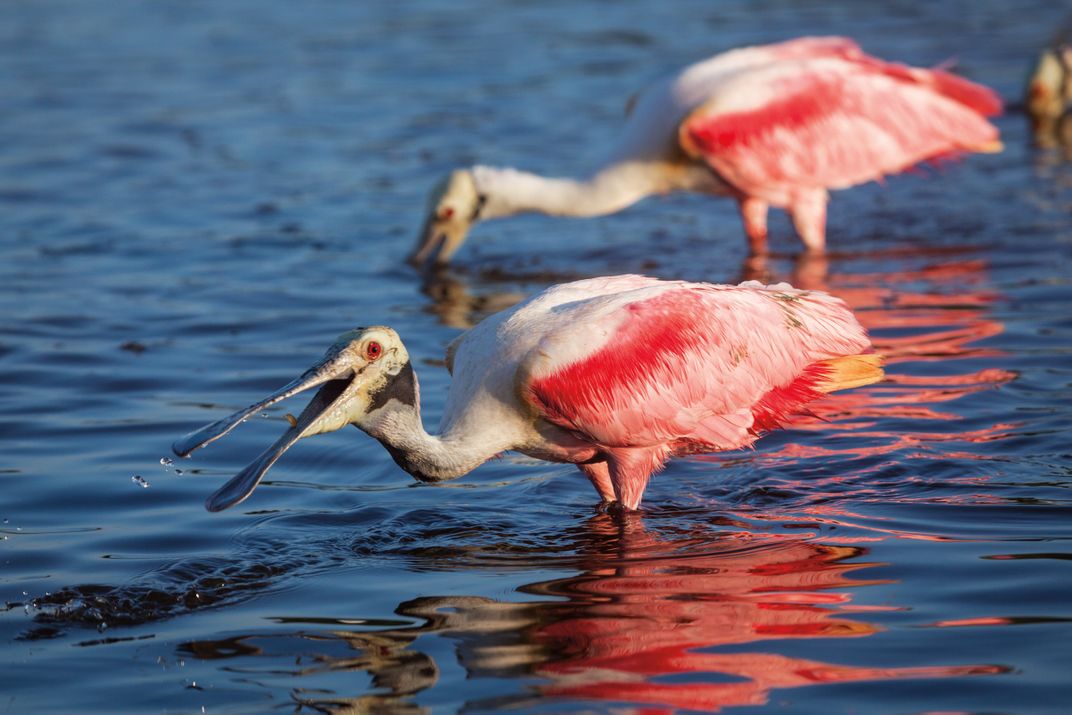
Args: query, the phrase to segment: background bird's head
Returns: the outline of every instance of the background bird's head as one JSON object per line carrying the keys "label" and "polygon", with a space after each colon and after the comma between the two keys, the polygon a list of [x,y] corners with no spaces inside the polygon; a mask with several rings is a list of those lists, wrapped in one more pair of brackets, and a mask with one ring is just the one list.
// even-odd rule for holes
{"label": "background bird's head", "polygon": [[1029,79],[1025,103],[1036,132],[1052,129],[1060,116],[1072,108],[1072,45],[1064,45],[1048,49],[1040,55]]}
{"label": "background bird's head", "polygon": [[471,171],[464,169],[454,171],[434,189],[430,197],[428,214],[419,235],[417,244],[409,259],[414,265],[423,265],[430,261],[439,264],[446,264],[464,241],[472,224],[476,219],[480,203],[480,199]]}

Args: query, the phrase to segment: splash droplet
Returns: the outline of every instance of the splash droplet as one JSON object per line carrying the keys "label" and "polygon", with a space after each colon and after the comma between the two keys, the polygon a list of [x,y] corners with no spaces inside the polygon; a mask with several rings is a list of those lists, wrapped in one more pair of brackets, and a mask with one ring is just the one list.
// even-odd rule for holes
{"label": "splash droplet", "polygon": [[177,475],[181,475],[185,472],[181,469],[176,468],[173,472]]}
{"label": "splash droplet", "polygon": [[134,475],[130,478],[132,482],[144,488],[150,488],[150,483],[141,476],[139,475]]}
{"label": "splash droplet", "polygon": [[159,463],[166,468],[170,467],[174,464],[174,460],[170,458],[165,456],[160,458]]}

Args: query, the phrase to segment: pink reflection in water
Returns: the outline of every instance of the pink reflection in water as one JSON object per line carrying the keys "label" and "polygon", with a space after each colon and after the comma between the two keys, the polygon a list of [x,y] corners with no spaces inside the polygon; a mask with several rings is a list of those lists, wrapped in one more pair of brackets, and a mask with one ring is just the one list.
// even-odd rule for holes
{"label": "pink reflection in water", "polygon": [[[298,639],[307,643],[291,672],[297,679],[351,671],[368,672],[377,691],[352,698],[319,696],[297,686],[298,702],[317,710],[422,712],[409,698],[437,684],[444,654],[451,652],[474,686],[466,697],[475,708],[522,708],[550,698],[630,706],[622,712],[666,712],[683,709],[715,712],[727,707],[768,703],[777,690],[845,682],[954,677],[1005,673],[1003,666],[973,663],[922,667],[882,667],[789,656],[779,652],[785,640],[817,641],[814,652],[833,651],[829,639],[881,637],[882,628],[861,615],[901,609],[897,607],[851,603],[859,589],[889,582],[866,578],[859,573],[879,564],[867,561],[866,546],[820,543],[808,537],[765,536],[741,532],[713,532],[702,526],[668,535],[649,529],[650,516],[599,514],[588,521],[564,556],[577,575],[523,586],[518,590],[541,598],[503,601],[465,595],[425,596],[399,605],[397,614],[420,621],[420,626],[365,629],[341,621],[333,632],[256,636],[186,644],[183,649],[204,658],[284,656]],[[480,678],[535,678],[531,693],[483,701]],[[546,553],[512,557],[529,566],[552,565]],[[454,642],[452,648],[428,648],[430,636]],[[503,568],[510,558],[491,556],[496,568]],[[672,514],[660,517],[669,527],[680,521]],[[350,653],[340,655],[338,643],[347,645]]]}
{"label": "pink reflection in water", "polygon": [[[804,256],[797,262],[790,280],[800,287],[829,291],[845,300],[872,334],[875,350],[886,357],[888,379],[875,387],[834,394],[811,405],[811,413],[794,420],[792,428],[829,433],[852,429],[860,443],[834,449],[814,444],[791,444],[763,455],[762,459],[797,459],[833,455],[862,457],[887,454],[934,443],[976,443],[1005,438],[1017,424],[1004,422],[982,429],[957,431],[952,424],[962,418],[955,411],[937,407],[1014,380],[1015,373],[997,368],[977,368],[968,358],[1000,357],[1003,352],[974,344],[1003,331],[1003,325],[990,314],[999,295],[988,288],[985,260],[936,257],[937,262],[918,269],[865,274],[829,273],[829,258]],[[907,432],[895,421],[896,429],[874,429],[885,419],[930,420],[944,425],[928,431]],[[899,364],[940,363],[943,369],[933,375],[907,374],[898,368]],[[746,276],[757,274],[768,280],[773,279],[764,260],[752,258],[746,266]],[[946,452],[951,457],[980,458],[964,451]],[[950,364],[961,368],[948,375]]]}
{"label": "pink reflection in water", "polygon": [[1000,667],[988,665],[888,668],[841,665],[757,650],[746,652],[709,652],[724,646],[760,644],[767,640],[868,637],[880,631],[878,626],[848,617],[865,609],[851,607],[852,589],[883,582],[848,577],[853,572],[876,564],[857,560],[867,552],[858,546],[826,545],[806,540],[737,536],[740,547],[699,550],[695,544],[674,544],[648,532],[637,515],[629,515],[619,524],[593,519],[592,528],[618,534],[621,562],[591,569],[581,576],[546,585],[545,591],[570,597],[572,606],[555,619],[533,630],[532,635],[558,657],[534,667],[534,672],[552,681],[540,690],[546,695],[648,705],[659,708],[716,711],[728,706],[766,704],[773,689],[839,682],[909,678],[932,678],[1003,672]]}

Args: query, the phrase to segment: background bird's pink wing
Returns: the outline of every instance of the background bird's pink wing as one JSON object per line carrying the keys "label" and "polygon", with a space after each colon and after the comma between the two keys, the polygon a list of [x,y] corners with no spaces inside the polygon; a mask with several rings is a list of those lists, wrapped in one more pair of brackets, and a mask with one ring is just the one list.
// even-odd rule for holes
{"label": "background bird's pink wing", "polygon": [[965,151],[993,151],[1000,147],[997,130],[985,117],[1001,112],[1001,101],[991,90],[942,71],[918,69],[882,61],[847,48],[841,55],[775,62],[737,73],[721,84],[715,96],[688,116],[680,126],[679,139],[685,151],[708,162],[719,174],[746,193],[780,205],[791,203],[794,192],[808,187],[843,188],[900,171],[920,161]]}
{"label": "background bird's pink wing", "polygon": [[838,36],[812,36],[797,38],[778,43],[737,48],[722,52],[689,68],[685,72],[696,71],[710,77],[725,76],[788,60],[800,60],[823,57],[855,58],[864,56],[862,49],[851,39]]}
{"label": "background bird's pink wing", "polygon": [[623,304],[620,296],[585,302],[562,316],[562,326],[550,332],[524,364],[521,388],[525,397],[545,419],[607,447],[639,447],[670,443],[685,448],[727,449],[752,442],[753,408],[773,388],[791,384],[812,362],[862,352],[870,345],[862,328],[841,301],[823,293],[800,291],[784,286],[715,287],[673,283],[660,292],[642,291],[637,300]]}

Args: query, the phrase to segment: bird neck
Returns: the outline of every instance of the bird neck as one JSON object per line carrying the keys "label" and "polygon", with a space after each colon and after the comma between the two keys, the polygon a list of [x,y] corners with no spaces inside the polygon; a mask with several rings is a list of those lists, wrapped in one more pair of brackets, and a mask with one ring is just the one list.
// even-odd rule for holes
{"label": "bird neck", "polygon": [[463,437],[429,435],[425,430],[420,413],[419,392],[415,382],[412,404],[398,399],[393,399],[366,419],[356,425],[381,443],[400,467],[421,481],[435,481],[457,478],[469,472],[496,454],[500,450],[475,440],[468,440]]}
{"label": "bird neck", "polygon": [[478,215],[480,219],[498,218],[528,212],[536,212],[550,215],[584,217],[605,215],[621,210],[652,193],[660,193],[682,187],[671,186],[671,177],[659,165],[648,162],[627,161],[609,164],[586,179],[550,178],[511,168],[472,167],[471,171],[478,194],[484,199]]}

